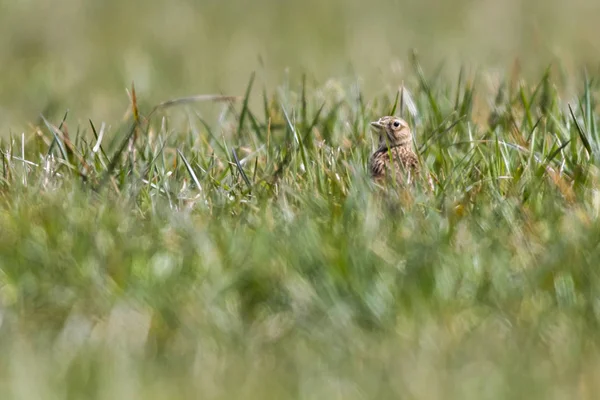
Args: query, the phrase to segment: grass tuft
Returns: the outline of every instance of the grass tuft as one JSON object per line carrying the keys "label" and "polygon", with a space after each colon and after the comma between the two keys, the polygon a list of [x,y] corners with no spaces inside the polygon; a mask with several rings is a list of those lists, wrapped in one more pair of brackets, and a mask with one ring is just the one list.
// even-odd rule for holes
{"label": "grass tuft", "polygon": [[[34,136],[12,136],[1,141],[0,230],[0,382],[0,397],[9,398],[35,381],[35,390],[54,398],[220,398],[489,398],[582,398],[598,389],[600,367],[598,242],[599,234],[597,78],[582,77],[578,108],[565,99],[550,67],[532,84],[513,75],[499,80],[499,87],[487,88],[462,69],[455,82],[425,73],[414,54],[413,69],[399,90],[370,99],[354,84],[308,82],[304,75],[295,92],[291,81],[272,92],[254,93],[255,75],[249,79],[244,96],[199,95],[162,102],[145,114],[132,84],[131,113],[123,123],[78,125],[70,114],[57,126],[42,116]],[[369,121],[394,113],[404,114],[413,126],[420,159],[436,181],[435,192],[420,183],[411,188],[377,188],[368,180],[367,163],[376,143],[368,129]],[[206,119],[201,111],[207,106],[223,108],[217,123]]]}

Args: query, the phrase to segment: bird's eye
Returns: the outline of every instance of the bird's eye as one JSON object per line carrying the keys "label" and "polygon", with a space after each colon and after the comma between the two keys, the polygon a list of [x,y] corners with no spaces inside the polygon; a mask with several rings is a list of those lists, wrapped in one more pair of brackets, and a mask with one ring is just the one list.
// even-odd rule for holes
{"label": "bird's eye", "polygon": [[400,126],[400,122],[399,121],[395,121],[393,124],[394,127],[397,128]]}

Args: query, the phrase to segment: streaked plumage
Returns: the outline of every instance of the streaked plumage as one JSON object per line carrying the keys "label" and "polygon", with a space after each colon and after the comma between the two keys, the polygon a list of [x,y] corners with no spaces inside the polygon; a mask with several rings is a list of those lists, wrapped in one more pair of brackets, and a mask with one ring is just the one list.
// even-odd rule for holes
{"label": "streaked plumage", "polygon": [[370,123],[375,128],[379,134],[379,147],[371,157],[370,162],[370,170],[372,178],[377,182],[381,182],[395,175],[397,182],[402,184],[405,183],[411,184],[414,180],[415,176],[419,174],[420,168],[417,156],[412,149],[412,133],[406,121],[400,118],[389,116],[385,116],[376,121]]}

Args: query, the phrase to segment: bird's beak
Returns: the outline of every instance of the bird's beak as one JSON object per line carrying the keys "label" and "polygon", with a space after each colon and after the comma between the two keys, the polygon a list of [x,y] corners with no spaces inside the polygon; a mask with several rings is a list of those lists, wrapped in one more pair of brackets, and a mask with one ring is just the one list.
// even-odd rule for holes
{"label": "bird's beak", "polygon": [[370,123],[370,125],[378,130],[382,129],[385,127],[378,121],[374,121]]}

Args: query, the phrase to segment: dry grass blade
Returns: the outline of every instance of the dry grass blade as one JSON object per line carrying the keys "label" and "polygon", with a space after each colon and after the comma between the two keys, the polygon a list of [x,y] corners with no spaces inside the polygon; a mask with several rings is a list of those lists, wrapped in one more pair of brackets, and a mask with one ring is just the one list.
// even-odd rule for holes
{"label": "dry grass blade", "polygon": [[85,160],[76,150],[68,134],[66,123],[61,123],[62,130],[52,124],[41,114],[42,119],[54,136],[55,141],[58,145],[64,160],[70,168],[74,168],[71,164],[68,156],[75,157],[85,172],[85,174],[78,171],[79,175],[83,178],[87,178],[87,174],[91,171],[91,167]]}
{"label": "dry grass blade", "polygon": [[139,136],[140,124],[140,115],[137,100],[137,95],[136,95],[134,83],[132,81],[131,92],[131,106],[134,122],[134,131],[133,135],[130,139],[128,149],[129,153],[133,153],[133,157],[135,157],[135,153],[134,151],[135,147],[135,143],[136,143]]}
{"label": "dry grass blade", "polygon": [[131,90],[131,95],[132,111],[135,123],[139,125],[140,119],[139,114],[139,110],[137,102],[137,98],[134,84],[132,81]]}
{"label": "dry grass blade", "polygon": [[149,115],[150,116],[155,112],[159,110],[181,105],[202,102],[227,102],[238,101],[243,98],[240,96],[222,95],[208,94],[202,95],[197,95],[173,99],[165,101],[155,106],[152,110]]}
{"label": "dry grass blade", "polygon": [[93,131],[96,138],[96,142],[92,149],[92,153],[97,153],[101,148],[102,138],[103,140],[105,129],[105,123],[102,123],[101,127],[99,132],[96,132],[95,127],[90,119],[90,123]]}

